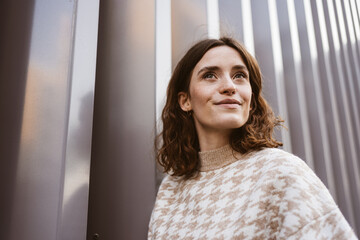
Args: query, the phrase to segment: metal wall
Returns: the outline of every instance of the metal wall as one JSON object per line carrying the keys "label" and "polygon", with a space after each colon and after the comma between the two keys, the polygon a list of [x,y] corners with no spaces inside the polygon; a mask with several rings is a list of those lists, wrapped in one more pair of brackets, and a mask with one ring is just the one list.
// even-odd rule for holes
{"label": "metal wall", "polygon": [[127,0],[123,1],[113,0],[100,1],[99,36],[96,81],[92,151],[88,228],[88,239],[145,239],[147,235],[147,227],[155,198],[155,167],[153,145],[153,141],[155,130],[155,1],[143,0]]}
{"label": "metal wall", "polygon": [[[87,0],[55,2],[38,0],[18,2],[8,0],[0,2],[0,171],[2,195],[0,199],[0,227],[3,239],[84,239],[87,231],[87,239],[146,239],[147,228],[157,189],[156,179],[161,179],[161,175],[156,173],[153,149],[156,121],[159,117],[164,100],[166,87],[172,68],[190,46],[199,39],[227,34],[239,38],[258,59],[264,76],[264,93],[274,110],[285,119],[288,130],[283,129],[275,134],[285,143],[284,148],[303,158],[316,172],[330,190],[345,216],[359,235],[360,228],[360,176],[359,172],[360,138],[359,104],[360,100],[360,2],[355,0],[194,0],[108,0],[100,2],[99,37],[97,53],[95,96],[93,91],[95,69],[98,0]],[[89,209],[88,202],[90,151],[91,159]]]}
{"label": "metal wall", "polygon": [[0,220],[1,238],[10,240],[33,239],[85,239],[86,229],[92,124],[98,13],[98,0],[64,1],[58,2],[44,0],[24,1],[1,1],[0,13],[0,50],[0,172],[1,195],[0,202]]}

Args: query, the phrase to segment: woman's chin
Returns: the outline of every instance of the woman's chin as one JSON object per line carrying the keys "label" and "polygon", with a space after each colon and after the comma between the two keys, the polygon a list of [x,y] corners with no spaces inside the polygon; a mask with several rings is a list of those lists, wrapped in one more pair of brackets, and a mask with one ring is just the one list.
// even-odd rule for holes
{"label": "woman's chin", "polygon": [[247,121],[242,119],[236,118],[227,118],[225,119],[220,120],[222,121],[218,121],[222,124],[219,124],[219,129],[236,129],[242,127],[246,122]]}

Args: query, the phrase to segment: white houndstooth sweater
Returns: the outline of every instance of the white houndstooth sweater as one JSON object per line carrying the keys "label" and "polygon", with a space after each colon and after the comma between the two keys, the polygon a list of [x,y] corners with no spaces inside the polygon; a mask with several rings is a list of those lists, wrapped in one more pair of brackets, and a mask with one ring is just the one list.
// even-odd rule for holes
{"label": "white houndstooth sweater", "polygon": [[324,185],[308,166],[299,158],[282,150],[271,148],[245,155],[236,152],[228,145],[218,149],[199,153],[201,164],[201,172],[195,179],[185,180],[179,177],[166,176],[160,187],[149,225],[148,239],[282,239],[357,239]]}

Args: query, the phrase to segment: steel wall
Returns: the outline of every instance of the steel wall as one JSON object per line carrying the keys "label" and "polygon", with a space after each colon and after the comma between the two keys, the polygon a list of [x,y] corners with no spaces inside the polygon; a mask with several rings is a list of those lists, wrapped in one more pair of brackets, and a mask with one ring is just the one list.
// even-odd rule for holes
{"label": "steel wall", "polygon": [[0,219],[1,238],[9,240],[34,239],[85,239],[88,202],[88,193],[93,105],[93,94],[94,90],[98,11],[98,0],[52,2],[45,0],[23,1],[1,1],[0,33],[1,37],[0,80],[0,175],[1,186]]}
{"label": "steel wall", "polygon": [[145,239],[147,234],[147,227],[155,198],[155,167],[153,145],[153,141],[155,130],[155,1],[143,0],[107,0],[100,2],[99,35],[94,113],[94,119],[90,189],[88,228],[88,239]]}
{"label": "steel wall", "polygon": [[[7,0],[1,2],[0,27],[0,154],[1,199],[0,228],[5,239],[84,239],[87,224],[87,239],[145,239],[160,174],[156,174],[153,151],[153,138],[156,131],[155,126],[163,104],[167,82],[175,64],[193,43],[208,36],[217,37],[219,33],[233,36],[241,40],[258,59],[264,76],[264,94],[276,112],[285,119],[288,131],[284,129],[275,133],[285,144],[284,148],[303,158],[316,172],[330,190],[345,216],[359,235],[360,228],[360,179],[359,175],[360,135],[359,105],[360,101],[360,2],[355,0],[220,0],[134,0],[108,0],[100,2],[99,36],[96,67],[95,104],[93,114],[95,57],[97,25],[98,1],[74,1],[52,2],[41,0],[19,2]],[[87,206],[90,153],[91,151],[90,192],[88,215]]]}

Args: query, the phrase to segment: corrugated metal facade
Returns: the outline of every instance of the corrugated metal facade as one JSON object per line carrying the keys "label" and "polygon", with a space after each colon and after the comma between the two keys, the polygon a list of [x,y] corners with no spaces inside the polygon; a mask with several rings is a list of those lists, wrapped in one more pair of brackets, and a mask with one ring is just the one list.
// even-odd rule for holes
{"label": "corrugated metal facade", "polygon": [[[16,1],[1,1],[0,28],[0,155],[1,199],[0,228],[5,239],[83,239],[87,232],[87,239],[144,239],[161,174],[156,172],[153,149],[153,140],[172,68],[194,42],[207,37],[216,37],[222,34],[233,36],[243,42],[259,61],[264,77],[264,94],[276,113],[285,119],[288,130],[279,130],[275,135],[285,143],[284,148],[306,160],[330,190],[348,221],[360,236],[360,63],[360,2],[356,0],[106,0],[73,0],[58,2],[35,0],[20,4]],[[100,13],[98,39],[96,43],[98,13]],[[96,68],[95,98],[93,81]],[[90,180],[90,194],[88,206],[89,176]],[[95,66],[97,44],[97,62]]]}

